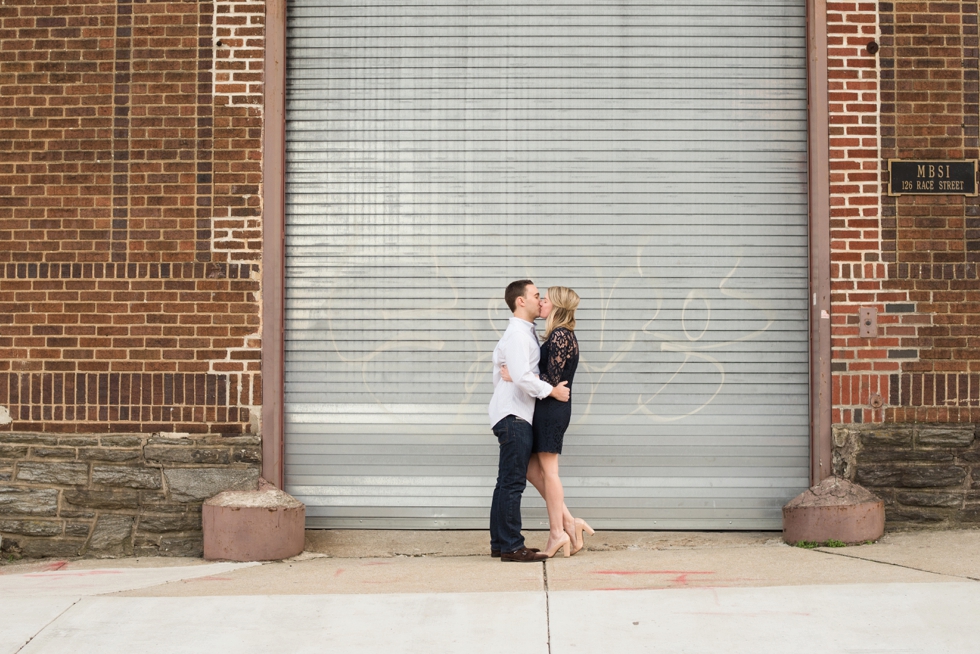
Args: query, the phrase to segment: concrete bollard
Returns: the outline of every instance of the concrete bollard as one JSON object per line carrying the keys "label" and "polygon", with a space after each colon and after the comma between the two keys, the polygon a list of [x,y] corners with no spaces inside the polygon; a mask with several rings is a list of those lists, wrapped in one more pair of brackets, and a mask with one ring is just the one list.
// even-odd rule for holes
{"label": "concrete bollard", "polygon": [[831,540],[852,544],[876,540],[883,535],[885,518],[883,501],[869,491],[858,485],[841,478],[831,477],[796,497],[783,507],[783,540],[791,545],[803,541],[821,544]]}
{"label": "concrete bollard", "polygon": [[303,551],[305,540],[305,506],[298,500],[260,479],[259,489],[254,491],[228,491],[220,493],[204,502],[202,514],[204,545],[204,558],[210,560],[255,561],[279,560],[295,556]]}

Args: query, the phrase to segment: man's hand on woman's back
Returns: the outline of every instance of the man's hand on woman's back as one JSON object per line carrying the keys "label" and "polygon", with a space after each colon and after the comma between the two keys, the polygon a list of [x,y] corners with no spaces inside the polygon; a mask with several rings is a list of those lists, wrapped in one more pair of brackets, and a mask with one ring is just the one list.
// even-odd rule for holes
{"label": "man's hand on woman's back", "polygon": [[570,397],[570,390],[567,386],[567,381],[561,381],[558,385],[554,386],[549,396],[552,397],[562,402],[568,402]]}
{"label": "man's hand on woman's back", "polygon": [[[568,402],[570,397],[570,389],[567,388],[567,382],[563,381],[552,389],[550,396],[562,402]],[[501,376],[504,381],[511,382],[512,380],[507,370],[506,365],[501,365]]]}

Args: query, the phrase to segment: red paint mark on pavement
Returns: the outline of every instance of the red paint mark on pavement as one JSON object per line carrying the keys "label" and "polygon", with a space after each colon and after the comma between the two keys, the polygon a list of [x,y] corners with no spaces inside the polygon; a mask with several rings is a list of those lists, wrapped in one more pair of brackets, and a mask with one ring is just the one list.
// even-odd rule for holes
{"label": "red paint mark on pavement", "polygon": [[593,571],[593,574],[622,575],[656,574],[669,575],[675,575],[682,574],[686,575],[695,574],[716,574],[712,571],[684,571],[662,570],[640,571],[627,571],[605,570],[601,570],[599,571]]}
{"label": "red paint mark on pavement", "polygon": [[716,573],[712,571],[685,571],[663,570],[641,571],[627,571],[605,570],[593,571],[593,574],[621,576],[640,575],[658,575],[671,576],[675,577],[669,581],[679,584],[687,584],[689,581],[688,577],[694,575],[712,575]]}
{"label": "red paint mark on pavement", "polygon": [[24,577],[56,578],[69,577],[77,577],[92,576],[109,575],[122,574],[122,571],[118,570],[87,570],[89,571],[67,572],[58,571],[60,572],[57,574],[51,574],[47,572],[29,574],[25,574]]}
{"label": "red paint mark on pavement", "polygon": [[[37,569],[38,572],[48,572],[60,570],[69,564],[65,561],[53,561],[46,564]],[[0,575],[14,575],[21,574],[17,567],[11,567],[10,569],[4,570],[0,570]],[[37,573],[29,573],[33,575]]]}
{"label": "red paint mark on pavement", "polygon": [[336,577],[341,575],[345,570],[341,568],[340,568],[336,570],[334,576]]}

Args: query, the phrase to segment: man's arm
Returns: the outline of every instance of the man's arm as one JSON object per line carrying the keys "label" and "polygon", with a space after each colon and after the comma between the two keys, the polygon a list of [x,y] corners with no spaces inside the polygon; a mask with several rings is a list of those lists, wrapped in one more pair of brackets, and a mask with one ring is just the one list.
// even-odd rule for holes
{"label": "man's arm", "polygon": [[[567,387],[567,382],[563,381],[552,389],[550,396],[563,402],[568,402],[570,395],[570,391]],[[507,371],[506,364],[502,364],[499,368],[499,373],[500,379],[509,382],[513,381],[508,372]]]}
{"label": "man's arm", "polygon": [[494,390],[502,379],[500,370],[501,366],[500,358],[499,345],[495,347],[495,348],[492,354],[492,379]]}
{"label": "man's arm", "polygon": [[[516,385],[524,392],[529,395],[540,399],[547,397],[552,393],[553,387],[549,384],[540,380],[533,372],[530,364],[529,339],[516,338],[512,337],[505,344],[503,361],[507,364],[510,375]],[[499,374],[495,364],[495,379]]]}
{"label": "man's arm", "polygon": [[[531,364],[532,348],[537,352],[537,344],[529,339],[513,338],[508,342],[503,354],[504,358],[503,363],[507,364],[513,381],[522,391],[531,396],[540,399],[551,396],[563,402],[567,402],[570,397],[570,391],[567,386],[567,382],[560,382],[557,386],[553,386],[542,380],[533,372]],[[519,369],[515,370],[511,360],[516,362]],[[495,366],[496,373],[500,366]]]}
{"label": "man's arm", "polygon": [[[551,390],[548,396],[552,397],[562,402],[568,402],[570,398],[570,390],[567,385],[569,383],[565,381],[559,381],[556,386],[551,386]],[[539,350],[539,346],[536,340],[530,345],[533,349],[529,351],[529,357],[531,356],[531,352],[537,354]],[[540,379],[540,375],[536,375],[537,378],[544,383],[550,386],[549,381]]]}

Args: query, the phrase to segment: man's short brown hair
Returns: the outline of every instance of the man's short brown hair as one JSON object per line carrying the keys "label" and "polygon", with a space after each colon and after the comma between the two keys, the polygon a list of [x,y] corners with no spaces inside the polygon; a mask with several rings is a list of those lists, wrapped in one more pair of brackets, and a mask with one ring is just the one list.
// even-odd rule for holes
{"label": "man's short brown hair", "polygon": [[527,285],[533,285],[532,281],[528,279],[512,281],[507,287],[505,291],[505,301],[512,313],[516,310],[516,299],[524,296]]}

